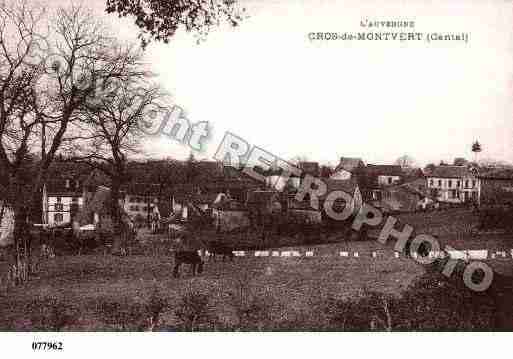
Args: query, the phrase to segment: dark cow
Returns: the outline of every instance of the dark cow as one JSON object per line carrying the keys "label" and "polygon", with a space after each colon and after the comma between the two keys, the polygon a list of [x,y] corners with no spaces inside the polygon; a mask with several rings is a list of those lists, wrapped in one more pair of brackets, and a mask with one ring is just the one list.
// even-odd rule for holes
{"label": "dark cow", "polygon": [[217,255],[222,255],[223,257],[223,262],[228,257],[232,262],[234,257],[233,250],[234,249],[226,245],[216,241],[214,241],[209,243],[208,247],[208,251],[210,254],[210,258],[214,260],[215,261],[216,254]]}
{"label": "dark cow", "polygon": [[175,251],[175,264],[173,272],[173,277],[179,277],[179,268],[182,263],[191,264],[192,272],[193,277],[196,273],[201,274],[203,271],[203,262],[200,256],[197,251]]}

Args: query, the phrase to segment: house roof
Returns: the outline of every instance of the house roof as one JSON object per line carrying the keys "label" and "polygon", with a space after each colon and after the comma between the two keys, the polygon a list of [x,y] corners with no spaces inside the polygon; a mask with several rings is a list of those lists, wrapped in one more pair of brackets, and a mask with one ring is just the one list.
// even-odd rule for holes
{"label": "house roof", "polygon": [[302,170],[302,174],[308,174],[312,176],[316,177],[320,175],[320,167],[318,162],[310,162],[304,161],[298,163],[298,167]]}
{"label": "house roof", "polygon": [[513,169],[496,169],[494,170],[488,171],[484,173],[479,174],[478,178],[488,179],[509,180],[513,180]]}
{"label": "house roof", "polygon": [[352,172],[358,168],[364,167],[364,164],[361,158],[341,157],[338,165],[335,170],[335,172],[339,171],[340,170],[344,170],[350,172]]}
{"label": "house roof", "polygon": [[419,179],[425,179],[425,175],[426,176],[422,169],[418,168],[414,168],[412,169],[403,169],[404,177],[405,177],[405,181],[410,182],[412,182]]}
{"label": "house roof", "polygon": [[46,182],[45,184],[47,195],[73,196],[80,196],[82,192],[82,185],[80,181],[73,179],[58,179],[56,180],[51,180]]}
{"label": "house roof", "polygon": [[442,166],[436,166],[432,172],[427,175],[427,177],[452,178],[459,178],[473,176],[473,174],[467,166],[462,166],[444,165]]}
{"label": "house roof", "polygon": [[380,175],[385,176],[403,176],[404,174],[402,169],[401,166],[397,165],[378,165],[368,164],[364,169],[364,170],[367,175],[380,176]]}
{"label": "house roof", "polygon": [[79,163],[68,161],[62,161],[58,159],[52,163],[48,170],[49,178],[58,179],[64,179],[68,178],[73,179],[79,179],[83,180],[85,178],[91,173],[91,167],[83,163]]}

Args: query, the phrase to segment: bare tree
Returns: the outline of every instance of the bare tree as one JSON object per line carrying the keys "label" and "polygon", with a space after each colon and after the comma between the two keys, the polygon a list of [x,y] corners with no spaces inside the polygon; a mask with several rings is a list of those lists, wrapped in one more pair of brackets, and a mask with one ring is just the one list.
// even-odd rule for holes
{"label": "bare tree", "polygon": [[[122,239],[126,233],[124,229],[120,204],[120,192],[122,187],[128,180],[128,171],[127,167],[129,155],[141,153],[141,140],[145,137],[145,133],[141,130],[144,117],[148,112],[158,109],[164,112],[165,108],[161,103],[165,96],[160,87],[148,81],[151,74],[140,69],[133,72],[133,76],[119,84],[108,93],[100,98],[86,102],[82,108],[82,123],[86,125],[81,130],[80,141],[74,142],[72,149],[75,160],[85,162],[106,174],[110,180],[110,212],[112,216],[113,228],[116,249],[121,247],[123,243]],[[139,62],[139,68],[142,55],[140,51],[129,47],[115,50],[122,53],[115,56],[130,58],[134,65]]]}
{"label": "bare tree", "polygon": [[406,169],[413,168],[415,165],[415,160],[411,157],[409,155],[405,154],[397,159],[395,162],[395,164],[400,166],[404,169]]}
{"label": "bare tree", "polygon": [[[22,280],[27,278],[30,266],[30,237],[27,230],[29,221],[40,206],[40,194],[51,164],[66,140],[74,138],[76,132],[81,126],[80,110],[86,102],[99,96],[97,89],[99,83],[105,85],[116,79],[124,81],[134,75],[132,59],[111,50],[117,45],[107,34],[106,28],[85,10],[78,7],[58,10],[54,19],[49,21],[43,9],[23,3],[3,3],[0,7],[0,171],[5,174],[8,197],[6,201],[13,208],[15,215],[14,235],[15,267]],[[41,36],[39,31],[46,28],[48,33],[46,37]],[[35,61],[35,53],[40,61]]]}

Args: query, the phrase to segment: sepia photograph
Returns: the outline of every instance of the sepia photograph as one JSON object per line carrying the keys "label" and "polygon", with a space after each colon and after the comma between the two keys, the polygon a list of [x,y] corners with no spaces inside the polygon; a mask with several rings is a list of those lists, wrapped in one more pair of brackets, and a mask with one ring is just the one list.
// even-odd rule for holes
{"label": "sepia photograph", "polygon": [[366,346],[371,333],[399,332],[407,340],[416,331],[432,342],[434,332],[454,332],[472,342],[469,332],[512,332],[513,320],[513,2],[502,0],[260,0],[0,0],[0,341],[13,346],[17,337],[26,353],[85,351],[85,332],[105,341],[115,332],[126,350],[139,339],[166,343],[183,341],[181,355],[219,345],[214,352],[226,350],[242,337],[241,351],[249,351],[258,331],[271,341],[291,337],[301,344],[316,337],[334,344],[344,340]]}

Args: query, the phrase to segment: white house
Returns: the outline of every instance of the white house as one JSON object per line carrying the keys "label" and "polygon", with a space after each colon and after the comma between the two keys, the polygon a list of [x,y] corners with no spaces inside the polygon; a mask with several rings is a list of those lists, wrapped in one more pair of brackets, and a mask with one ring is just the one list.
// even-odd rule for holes
{"label": "white house", "polygon": [[365,173],[367,176],[374,177],[376,182],[379,187],[389,186],[399,184],[403,180],[404,174],[402,170],[401,166],[395,165],[376,165],[368,164],[365,168]]}
{"label": "white house", "polygon": [[42,220],[44,225],[55,226],[67,223],[71,223],[74,217],[83,205],[83,191],[79,181],[72,179],[65,179],[63,180],[56,180],[47,182],[43,186],[43,196],[42,200],[43,210],[43,216]]}
{"label": "white house", "polygon": [[432,198],[436,199],[441,202],[456,203],[462,203],[478,200],[479,186],[480,185],[479,180],[475,174],[466,166],[454,166],[444,165],[442,166],[438,166],[430,173],[426,175],[427,188]]}

